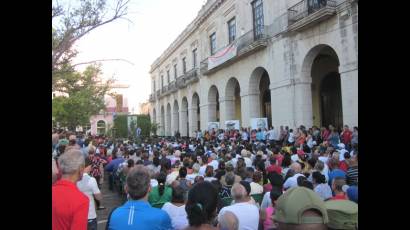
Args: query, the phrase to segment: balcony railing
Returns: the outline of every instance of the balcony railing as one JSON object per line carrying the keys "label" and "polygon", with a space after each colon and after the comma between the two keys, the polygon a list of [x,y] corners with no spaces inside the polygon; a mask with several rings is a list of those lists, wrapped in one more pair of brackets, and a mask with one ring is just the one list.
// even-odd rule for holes
{"label": "balcony railing", "polygon": [[182,89],[182,88],[186,87],[185,79],[185,75],[181,76],[176,79],[176,86],[178,89]]}
{"label": "balcony railing", "polygon": [[185,84],[189,84],[195,82],[197,82],[199,79],[198,72],[198,68],[194,68],[185,73],[184,77],[185,81]]}
{"label": "balcony railing", "polygon": [[[208,58],[206,58],[200,62],[200,70],[202,74],[207,75],[217,71],[218,70],[223,67],[229,65],[243,57],[244,57],[258,51],[259,50],[267,47],[267,43],[270,36],[269,36],[271,28],[267,26],[261,26],[256,33],[256,31],[252,29],[236,39],[233,44],[236,48],[236,55],[215,67],[211,69],[208,68]],[[232,44],[227,44],[229,45],[223,47],[215,52],[216,53],[226,48]]]}
{"label": "balcony railing", "polygon": [[149,97],[149,102],[154,102],[155,100],[155,94],[150,94]]}
{"label": "balcony railing", "polygon": [[315,22],[319,22],[329,17],[336,13],[336,0],[303,0],[288,9],[288,23],[291,30],[298,30],[311,24]]}
{"label": "balcony railing", "polygon": [[168,91],[169,93],[173,93],[173,92],[177,91],[176,83],[175,79],[174,81],[170,82],[168,86]]}

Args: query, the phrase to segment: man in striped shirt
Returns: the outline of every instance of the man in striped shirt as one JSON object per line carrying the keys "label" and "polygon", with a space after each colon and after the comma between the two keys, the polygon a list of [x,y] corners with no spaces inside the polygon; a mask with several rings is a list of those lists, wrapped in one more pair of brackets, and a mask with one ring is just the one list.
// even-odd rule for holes
{"label": "man in striped shirt", "polygon": [[357,151],[351,158],[349,161],[349,167],[346,174],[346,181],[349,186],[356,185],[358,185],[358,158]]}

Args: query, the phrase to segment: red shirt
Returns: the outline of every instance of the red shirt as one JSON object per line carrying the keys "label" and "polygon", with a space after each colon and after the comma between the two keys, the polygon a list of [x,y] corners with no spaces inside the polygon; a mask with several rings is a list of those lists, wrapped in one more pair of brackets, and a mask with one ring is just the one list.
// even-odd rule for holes
{"label": "red shirt", "polygon": [[81,192],[74,183],[65,179],[60,180],[55,182],[52,187],[52,230],[87,230],[88,218],[89,201],[88,197]]}
{"label": "red shirt", "polygon": [[347,172],[348,167],[349,167],[347,163],[345,162],[347,161],[341,161],[339,164],[339,169],[344,170],[342,171]]}
{"label": "red shirt", "polygon": [[278,173],[280,176],[282,172],[282,168],[279,166],[275,165],[271,165],[265,170],[269,173],[270,172],[274,172],[274,171]]}
{"label": "red shirt", "polygon": [[350,143],[352,138],[352,133],[349,129],[348,131],[344,131],[341,137],[342,142],[346,145]]}
{"label": "red shirt", "polygon": [[282,164],[282,162],[284,158],[284,156],[280,154],[277,154],[275,157],[277,161],[277,165],[281,166]]}
{"label": "red shirt", "polygon": [[332,200],[348,200],[347,196],[345,195],[347,194],[342,193],[340,194],[338,194],[334,196],[331,198],[329,199]]}

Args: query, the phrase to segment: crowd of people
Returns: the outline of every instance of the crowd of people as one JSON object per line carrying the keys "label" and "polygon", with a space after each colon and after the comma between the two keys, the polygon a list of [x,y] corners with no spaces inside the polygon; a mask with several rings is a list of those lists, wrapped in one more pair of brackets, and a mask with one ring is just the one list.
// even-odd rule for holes
{"label": "crowd of people", "polygon": [[108,180],[110,190],[115,191],[124,199],[124,204],[111,210],[105,229],[223,229],[227,230],[244,229],[357,229],[358,191],[358,127],[350,129],[346,124],[341,131],[331,126],[322,128],[301,126],[293,130],[286,127],[252,130],[247,129],[235,130],[211,130],[204,132],[198,131],[194,138],[181,138],[179,134],[172,137],[156,138],[151,137],[141,140],[121,140],[98,136],[84,136],[60,131],[53,133],[52,140],[53,144],[52,211],[53,229],[97,229],[96,209],[104,209],[102,202],[101,185],[104,180]]}

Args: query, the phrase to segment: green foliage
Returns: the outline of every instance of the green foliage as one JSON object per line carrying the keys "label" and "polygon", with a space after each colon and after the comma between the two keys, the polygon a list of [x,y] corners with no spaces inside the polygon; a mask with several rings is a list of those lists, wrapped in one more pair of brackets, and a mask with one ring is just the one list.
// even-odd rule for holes
{"label": "green foliage", "polygon": [[81,63],[73,64],[72,61],[76,56],[78,52],[73,48],[76,42],[85,35],[99,27],[124,17],[124,20],[127,13],[129,0],[116,0],[112,1],[102,0],[81,0],[69,3],[53,0],[52,3],[52,91],[59,91],[64,88],[60,84],[60,80],[64,79],[70,74],[75,73],[74,66],[87,63]]}
{"label": "green foliage", "polygon": [[132,119],[130,123],[129,137],[130,136],[135,137],[136,135],[135,131],[137,127],[137,125],[135,121],[135,120]]}
{"label": "green foliage", "polygon": [[127,138],[128,136],[127,117],[129,116],[125,115],[117,115],[114,119],[114,127],[115,132],[114,136],[117,138]]}
{"label": "green foliage", "polygon": [[158,124],[156,123],[151,123],[151,130],[153,134],[153,135],[157,135],[157,133],[156,133],[158,129]]}
{"label": "green foliage", "polygon": [[148,137],[150,135],[151,129],[151,123],[149,115],[137,115],[137,126],[141,128],[141,136],[146,137]]}
{"label": "green foliage", "polygon": [[105,109],[104,95],[106,95],[109,89],[110,82],[103,84],[100,82],[98,76],[101,72],[99,66],[90,66],[82,73],[75,72],[67,74],[65,78],[60,81],[61,86],[65,89],[60,91],[66,94],[65,96],[54,97],[52,101],[52,115],[55,119],[55,121],[60,123],[63,126],[67,127],[71,130],[74,130],[76,126],[84,125],[88,123],[91,116],[100,113],[100,111]]}

